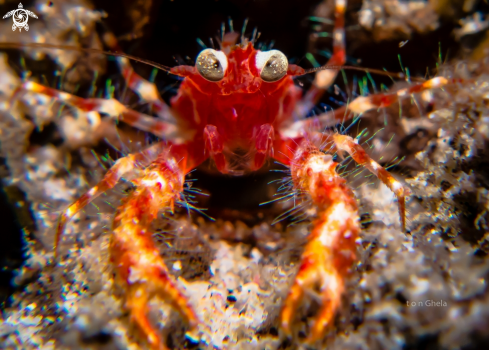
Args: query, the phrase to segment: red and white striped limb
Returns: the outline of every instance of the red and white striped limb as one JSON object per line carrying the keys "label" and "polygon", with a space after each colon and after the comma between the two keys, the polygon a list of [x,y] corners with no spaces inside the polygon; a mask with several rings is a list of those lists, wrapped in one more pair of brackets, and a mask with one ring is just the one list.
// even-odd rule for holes
{"label": "red and white striped limb", "polygon": [[302,130],[321,130],[325,128],[330,127],[349,120],[368,111],[387,107],[404,98],[409,97],[413,94],[437,88],[442,88],[448,85],[464,82],[460,79],[449,79],[442,77],[436,77],[421,83],[412,85],[408,87],[392,93],[380,93],[367,96],[360,96],[356,98],[351,102],[345,106],[329,112],[323,113],[315,117],[297,121],[287,127],[286,129],[282,130],[282,134],[292,137],[296,137]]}
{"label": "red and white striped limb", "polygon": [[91,98],[83,98],[61,91],[41,85],[32,81],[28,81],[21,85],[18,92],[27,91],[42,94],[54,98],[63,103],[86,112],[97,112],[106,114],[111,117],[124,122],[140,130],[149,132],[161,138],[167,139],[172,138],[176,138],[177,132],[177,127],[173,124],[163,121],[160,119],[138,112],[128,108],[115,99]]}
{"label": "red and white striped limb", "polygon": [[[315,76],[314,82],[301,101],[297,104],[296,111],[300,119],[304,119],[308,113],[312,110],[326,90],[333,84],[339,71],[336,69],[325,69],[317,72]],[[335,0],[335,17],[333,33],[333,52],[331,57],[326,64],[329,66],[341,66],[345,64],[346,58],[345,30],[344,28],[345,22],[344,18],[347,1],[345,0]]]}
{"label": "red and white striped limb", "polygon": [[125,157],[118,159],[105,175],[103,179],[99,183],[84,194],[67,208],[60,216],[57,225],[54,246],[54,256],[57,257],[60,239],[66,224],[73,216],[100,195],[115,186],[121,178],[129,174],[137,168],[146,166],[156,159],[165,146],[164,142],[160,142],[139,153],[131,154]]}
{"label": "red and white striped limb", "polygon": [[402,232],[406,232],[406,224],[405,197],[410,194],[409,189],[403,185],[400,181],[396,180],[391,174],[369,156],[363,148],[363,147],[356,142],[356,140],[346,135],[336,133],[331,136],[333,140],[335,149],[341,152],[343,151],[348,153],[356,163],[366,168],[384,183],[396,196],[398,200],[399,212]]}
{"label": "red and white striped limb", "polygon": [[[116,57],[116,61],[120,68],[123,76],[128,87],[133,91],[145,102],[152,104],[154,112],[163,120],[171,123],[175,122],[175,119],[171,113],[171,109],[162,99],[155,84],[143,78],[135,72],[128,58],[122,57]],[[111,33],[106,33],[103,38],[105,43],[115,52],[122,52],[115,36]]]}

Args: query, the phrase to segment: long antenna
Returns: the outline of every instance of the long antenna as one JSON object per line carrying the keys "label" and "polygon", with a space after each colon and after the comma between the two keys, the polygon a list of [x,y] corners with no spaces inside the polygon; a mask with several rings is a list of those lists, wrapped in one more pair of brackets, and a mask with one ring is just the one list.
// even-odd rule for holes
{"label": "long antenna", "polygon": [[[171,67],[166,66],[152,61],[139,58],[125,53],[113,51],[108,51],[92,48],[87,48],[65,45],[59,45],[44,43],[24,43],[4,42],[0,42],[0,48],[33,48],[56,49],[102,54],[113,56],[126,58],[134,61],[146,64],[171,74]],[[388,72],[383,70],[357,67],[353,66],[339,66],[325,65],[319,67],[306,69],[302,75],[313,73],[322,70],[354,70],[401,79],[405,79],[407,74]],[[427,79],[414,77],[409,77],[413,81],[423,82]]]}
{"label": "long antenna", "polygon": [[73,46],[65,45],[57,45],[45,43],[22,43],[4,42],[0,42],[0,48],[33,48],[57,49],[75,51],[92,53],[103,54],[113,56],[126,58],[135,61],[147,64],[154,67],[169,73],[173,74],[170,67],[148,60],[142,59],[131,55],[113,51],[106,51],[98,49],[92,48],[85,48]]}
{"label": "long antenna", "polygon": [[[376,74],[400,79],[404,79],[407,77],[405,73],[398,73],[390,72],[378,69],[374,69],[358,67],[354,66],[343,66],[326,65],[314,68],[306,69],[302,75],[313,73],[323,70],[354,70],[359,71]],[[427,80],[423,78],[413,77],[409,77],[411,81],[425,82]]]}

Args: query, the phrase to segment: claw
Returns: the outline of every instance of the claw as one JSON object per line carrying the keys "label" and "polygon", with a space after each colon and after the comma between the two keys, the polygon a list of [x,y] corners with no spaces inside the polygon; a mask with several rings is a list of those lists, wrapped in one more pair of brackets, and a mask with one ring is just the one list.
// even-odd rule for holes
{"label": "claw", "polygon": [[304,341],[308,344],[311,344],[322,338],[328,326],[330,325],[335,312],[340,305],[341,297],[344,288],[342,279],[334,268],[332,256],[331,252],[323,246],[318,239],[314,239],[308,243],[305,249],[302,262],[297,275],[284,304],[281,315],[281,327],[288,336],[292,334],[291,326],[294,316],[301,301],[306,291],[318,289],[321,301],[321,305],[319,310],[314,318],[309,337]]}
{"label": "claw", "polygon": [[126,301],[125,306],[130,312],[131,320],[137,324],[145,335],[152,348],[160,350],[167,350],[167,347],[163,343],[161,338],[157,332],[153,328],[147,317],[149,296],[142,284],[138,284],[130,287],[126,295]]}
{"label": "claw", "polygon": [[281,314],[281,326],[288,335],[292,333],[291,326],[295,313],[305,294],[309,291],[317,291],[320,297],[320,307],[315,317],[308,337],[305,342],[310,345],[323,338],[326,330],[332,323],[333,318],[341,302],[341,296],[344,290],[343,277],[349,274],[353,260],[355,262],[356,238],[360,229],[358,219],[358,209],[353,194],[346,184],[345,180],[338,175],[335,169],[337,165],[330,155],[325,155],[307,141],[304,141],[297,151],[291,165],[292,178],[297,189],[308,194],[316,210],[317,216],[312,225],[312,230],[305,248],[299,270],[289,294],[286,299]]}
{"label": "claw", "polygon": [[169,301],[190,325],[191,329],[195,328],[197,324],[197,317],[189,305],[184,295],[180,293],[176,286],[175,287],[168,279],[167,282],[163,282],[156,286],[143,283],[136,283],[128,286],[126,293],[126,300],[125,307],[129,310],[131,319],[134,323],[138,325],[141,331],[145,336],[152,350],[168,350],[159,333],[153,326],[149,320],[148,315],[148,307],[150,299],[156,294],[160,296],[161,300]]}
{"label": "claw", "polygon": [[138,326],[153,350],[166,350],[158,331],[151,323],[148,318],[148,305],[151,299],[156,297],[172,306],[193,329],[197,326],[198,318],[185,296],[178,288],[168,270],[152,238],[150,224],[156,217],[161,208],[169,207],[182,190],[183,174],[177,167],[174,159],[162,159],[145,170],[145,176],[140,180],[134,180],[136,187],[134,191],[123,203],[119,208],[114,220],[113,233],[110,245],[110,253],[111,259],[118,273],[119,284],[125,287],[126,307],[129,311],[131,318]]}
{"label": "claw", "polygon": [[159,350],[166,349],[158,332],[150,322],[148,318],[148,306],[151,299],[155,297],[172,305],[188,323],[191,328],[195,328],[198,321],[197,317],[184,294],[181,293],[171,277],[150,235],[145,235],[143,231],[136,235],[125,233],[132,232],[137,232],[137,229],[133,231],[126,224],[124,231],[115,229],[110,248],[111,259],[118,272],[120,280],[120,285],[126,286],[126,300],[125,307],[129,310],[131,318],[138,326],[153,350]]}

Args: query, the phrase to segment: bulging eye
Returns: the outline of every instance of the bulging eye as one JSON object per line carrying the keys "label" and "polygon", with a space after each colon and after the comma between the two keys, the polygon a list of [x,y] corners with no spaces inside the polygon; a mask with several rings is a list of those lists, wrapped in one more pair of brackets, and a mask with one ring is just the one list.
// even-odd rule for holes
{"label": "bulging eye", "polygon": [[201,51],[197,58],[196,63],[196,67],[200,75],[205,79],[212,82],[217,82],[223,79],[227,69],[228,63],[226,55],[222,52],[211,49],[206,49]]}
{"label": "bulging eye", "polygon": [[256,56],[256,61],[255,63],[257,68],[260,73],[260,77],[266,82],[274,82],[279,80],[285,76],[287,72],[288,68],[288,61],[285,55],[281,52],[277,50],[269,50],[271,51],[258,52]]}

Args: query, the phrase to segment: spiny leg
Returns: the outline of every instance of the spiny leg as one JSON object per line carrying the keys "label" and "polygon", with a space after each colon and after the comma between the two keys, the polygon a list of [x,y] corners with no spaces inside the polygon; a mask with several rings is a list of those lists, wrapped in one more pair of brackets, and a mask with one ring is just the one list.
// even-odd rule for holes
{"label": "spiny leg", "polygon": [[[332,85],[338,73],[338,70],[321,70],[316,73],[313,85],[311,87],[303,98],[298,104],[296,110],[299,115],[299,119],[304,119],[308,113],[312,110],[326,90]],[[344,16],[347,2],[346,0],[335,0],[335,16],[333,34],[333,52],[331,57],[326,64],[330,66],[340,66],[344,65],[346,61],[345,36],[344,24],[345,24]]]}
{"label": "spiny leg", "polygon": [[[130,63],[129,59],[122,57],[116,57],[116,60],[120,68],[127,85],[133,91],[144,101],[153,105],[153,108],[156,113],[162,120],[173,123],[175,121],[171,113],[169,106],[162,99],[154,83],[148,81],[135,72]],[[113,50],[117,52],[122,52],[115,36],[111,33],[106,33],[103,38],[105,43]]]}
{"label": "spiny leg", "polygon": [[365,167],[382,181],[396,196],[398,200],[400,218],[402,231],[406,232],[405,202],[405,196],[410,194],[409,189],[403,185],[400,181],[396,180],[391,174],[376,162],[370,158],[361,145],[358,144],[354,139],[349,136],[336,133],[331,136],[334,142],[333,147],[340,151],[345,151],[352,157],[354,161],[360,165]]}
{"label": "spiny leg", "polygon": [[326,327],[331,324],[333,316],[340,305],[342,295],[344,288],[344,278],[348,273],[355,258],[356,240],[360,230],[357,205],[353,194],[342,177],[337,174],[335,170],[337,163],[333,162],[331,155],[326,155],[308,141],[303,140],[290,163],[291,174],[296,189],[306,193],[311,199],[313,204],[317,211],[316,218],[312,224],[312,230],[303,254],[301,264],[293,285],[284,303],[281,314],[281,327],[288,334],[292,333],[291,326],[298,307],[306,291],[316,290],[320,296],[321,304],[305,343],[311,344],[322,338]]}
{"label": "spiny leg", "polygon": [[[341,66],[345,64],[346,60],[345,25],[345,21],[344,17],[347,4],[347,0],[335,0],[334,17],[335,15],[333,34],[333,52],[331,57],[326,64],[330,66]],[[314,82],[314,86],[322,90],[321,94],[332,85],[338,73],[338,70],[321,70],[316,73]],[[316,96],[316,100],[321,96]]]}
{"label": "spiny leg", "polygon": [[[381,93],[368,96],[360,96],[346,106],[331,112],[323,114],[315,118],[310,118],[296,122],[284,129],[280,130],[281,135],[286,135],[290,138],[301,138],[305,131],[331,126],[349,119],[355,115],[359,115],[370,110],[375,109],[388,107],[400,99],[407,97],[412,94],[463,82],[459,79],[447,79],[443,77],[436,77],[425,82],[412,85],[404,89],[391,93]],[[406,228],[405,207],[405,196],[409,194],[409,190],[366,154],[362,147],[356,143],[354,139],[346,135],[334,134],[333,138],[335,144],[333,148],[349,153],[358,164],[363,165],[375,175],[395,193],[398,199],[401,224],[402,229],[405,233]],[[284,147],[285,143],[290,148],[290,139],[287,141],[280,141],[277,148],[285,155],[291,153]],[[284,162],[285,157],[281,157],[280,161]]]}
{"label": "spiny leg", "polygon": [[42,94],[55,98],[61,102],[86,112],[97,112],[104,113],[143,131],[150,132],[159,137],[167,139],[172,137],[176,132],[177,129],[175,125],[136,111],[128,108],[115,99],[89,98],[83,98],[61,91],[41,85],[31,81],[23,83],[18,92],[27,91]]}
{"label": "spiny leg", "polygon": [[56,235],[56,246],[67,220],[87,204],[106,190],[113,187],[119,179],[137,166],[142,167],[151,163],[143,172],[143,176],[132,181],[136,188],[123,202],[117,211],[113,226],[113,233],[110,245],[110,257],[117,272],[118,280],[125,288],[126,306],[129,310],[131,318],[140,328],[153,349],[162,350],[166,349],[157,331],[151,324],[148,318],[148,304],[151,298],[156,297],[170,303],[193,328],[198,324],[198,318],[184,295],[180,292],[172,278],[152,239],[151,224],[161,210],[168,208],[173,212],[174,202],[180,198],[180,194],[183,190],[184,176],[192,168],[206,159],[201,151],[204,143],[192,143],[177,145],[165,145],[162,141],[142,152],[122,158],[111,168],[102,181],[69,207],[60,217]]}
{"label": "spiny leg", "polygon": [[448,85],[453,84],[462,83],[463,81],[459,79],[447,79],[443,77],[436,77],[421,83],[412,85],[408,87],[395,92],[374,94],[367,96],[359,96],[345,106],[339,108],[333,111],[327,112],[314,117],[298,121],[288,126],[280,132],[292,136],[297,135],[304,130],[318,129],[321,130],[327,127],[331,127],[339,123],[343,123],[370,110],[384,108],[389,106],[403,98],[409,97],[413,94],[437,88],[442,88]]}
{"label": "spiny leg", "polygon": [[60,239],[67,221],[101,194],[114,187],[121,178],[132,171],[137,167],[143,167],[147,165],[157,158],[158,155],[165,146],[163,142],[160,142],[139,153],[131,154],[125,157],[118,159],[115,163],[109,170],[104,177],[99,183],[84,194],[76,201],[69,206],[60,216],[58,222],[55,236],[54,247],[54,256],[57,257]]}
{"label": "spiny leg", "polygon": [[355,260],[355,241],[360,230],[358,222],[358,210],[354,196],[343,178],[335,172],[336,163],[332,161],[332,157],[321,152],[312,144],[319,144],[329,152],[340,151],[348,152],[356,162],[366,167],[382,180],[398,196],[402,229],[405,230],[405,195],[409,193],[405,187],[384,169],[370,158],[363,149],[351,137],[338,134],[321,134],[315,133],[296,139],[284,139],[276,143],[276,147],[282,151],[281,157],[276,153],[276,158],[285,164],[289,164],[295,188],[309,196],[317,211],[317,218],[313,223],[312,230],[304,252],[298,274],[283,307],[281,315],[281,327],[290,335],[293,317],[306,291],[317,288],[321,296],[321,306],[317,314],[306,342],[310,344],[321,338],[327,326],[331,324],[334,315],[340,304],[340,300],[344,287],[343,278],[349,273],[351,265]]}
{"label": "spiny leg", "polygon": [[412,85],[406,88],[390,93],[380,93],[367,96],[360,96],[353,100],[348,106],[348,110],[358,115],[373,109],[385,108],[389,106],[403,98],[411,96],[413,94],[437,88],[441,88],[447,85],[461,83],[462,79],[449,79],[442,77],[435,77],[424,82]]}
{"label": "spiny leg", "polygon": [[111,259],[118,273],[118,278],[125,287],[126,295],[126,306],[129,310],[132,319],[139,327],[147,339],[152,349],[159,350],[166,349],[157,330],[150,322],[148,318],[148,304],[151,298],[157,297],[171,304],[189,324],[193,328],[198,324],[198,318],[184,295],[180,291],[173,280],[152,238],[151,223],[163,209],[168,208],[172,211],[175,201],[179,199],[183,188],[185,174],[179,163],[169,152],[164,152],[146,169],[142,177],[133,181],[136,188],[124,201],[117,211],[113,226],[113,234],[110,246]]}

